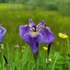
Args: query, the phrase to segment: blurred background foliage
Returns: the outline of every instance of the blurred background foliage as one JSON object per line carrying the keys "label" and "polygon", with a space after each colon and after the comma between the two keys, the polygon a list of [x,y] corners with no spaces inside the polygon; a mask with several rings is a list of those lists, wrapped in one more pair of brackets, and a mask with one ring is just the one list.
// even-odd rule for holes
{"label": "blurred background foliage", "polygon": [[[70,15],[70,0],[0,0],[0,3],[10,3],[23,4],[23,8],[24,7],[26,7],[22,9],[24,10],[32,10],[37,9],[50,10],[56,10],[66,15]],[[26,6],[24,6],[24,5],[25,5]]]}

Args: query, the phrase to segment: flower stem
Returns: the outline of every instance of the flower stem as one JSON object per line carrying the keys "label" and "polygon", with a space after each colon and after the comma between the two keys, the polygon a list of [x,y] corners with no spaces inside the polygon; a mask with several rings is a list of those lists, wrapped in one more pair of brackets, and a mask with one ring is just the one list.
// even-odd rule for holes
{"label": "flower stem", "polygon": [[47,56],[47,60],[49,58],[50,50],[52,44],[51,42],[48,46]]}
{"label": "flower stem", "polygon": [[6,69],[9,70],[10,70],[8,61],[5,55],[3,55],[3,57],[5,61],[6,65]]}
{"label": "flower stem", "polygon": [[[48,62],[50,51],[50,49],[52,44],[51,42],[48,46],[47,56],[47,60]],[[47,61],[47,66],[46,66],[48,69],[48,64],[49,64]]]}
{"label": "flower stem", "polygon": [[37,64],[38,52],[36,52],[35,54],[34,52],[34,56],[35,66],[35,70],[37,70]]}
{"label": "flower stem", "polygon": [[70,54],[70,50],[69,41],[67,37],[67,42],[68,50],[68,54]]}
{"label": "flower stem", "polygon": [[3,51],[1,47],[1,43],[0,45],[0,62],[2,66],[2,70],[4,70],[4,65],[3,58],[2,54],[3,56]]}
{"label": "flower stem", "polygon": [[37,62],[38,52],[36,53],[34,53],[34,57],[35,63]]}
{"label": "flower stem", "polygon": [[70,70],[70,50],[69,41],[67,37],[67,41],[68,49],[68,70]]}

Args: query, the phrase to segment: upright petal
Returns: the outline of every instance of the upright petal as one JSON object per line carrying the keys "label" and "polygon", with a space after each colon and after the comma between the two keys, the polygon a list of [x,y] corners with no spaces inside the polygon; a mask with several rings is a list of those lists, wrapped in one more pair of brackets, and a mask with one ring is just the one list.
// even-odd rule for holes
{"label": "upright petal", "polygon": [[46,28],[43,28],[40,32],[43,36],[43,42],[49,44],[53,42],[54,40],[54,36],[52,32],[51,33],[50,29]]}
{"label": "upright petal", "polygon": [[35,53],[39,50],[38,49],[39,44],[43,42],[43,40],[42,42],[43,38],[41,34],[39,34],[35,37],[33,37],[28,33],[24,35],[24,40],[31,46],[33,53]]}
{"label": "upright petal", "polygon": [[2,27],[2,24],[0,24],[0,43],[4,38],[4,34],[6,33],[6,29]]}
{"label": "upright petal", "polygon": [[37,28],[45,25],[47,23],[43,20],[42,22],[37,25]]}
{"label": "upright petal", "polygon": [[45,21],[42,21],[42,23],[39,23],[36,28],[38,29],[35,29],[39,32],[41,29],[45,27]]}
{"label": "upright petal", "polygon": [[24,38],[24,34],[31,32],[30,31],[30,27],[26,25],[25,26],[21,25],[19,28],[19,33],[21,38],[23,39]]}
{"label": "upright petal", "polygon": [[29,24],[32,28],[33,25],[34,27],[35,25],[32,20],[33,19],[29,19]]}

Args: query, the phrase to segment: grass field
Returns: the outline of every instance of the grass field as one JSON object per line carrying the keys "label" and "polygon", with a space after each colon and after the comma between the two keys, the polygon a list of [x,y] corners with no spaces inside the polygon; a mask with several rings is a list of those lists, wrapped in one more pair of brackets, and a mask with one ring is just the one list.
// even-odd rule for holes
{"label": "grass field", "polygon": [[[70,43],[69,44],[70,38],[70,16],[67,16],[60,13],[56,11],[45,11],[41,9],[33,10],[32,11],[24,10],[25,7],[20,4],[21,5],[17,4],[16,5],[14,4],[0,4],[0,24],[2,24],[7,30],[6,34],[5,35],[5,39],[0,43],[4,45],[4,49],[0,49],[1,50],[0,55],[0,70],[66,70],[70,69],[69,67],[70,63],[68,61],[68,52],[70,49],[68,47]],[[41,22],[43,20],[47,21],[46,22],[46,25],[50,27],[51,31],[53,32],[55,36],[55,40],[53,44],[52,45],[49,58],[53,59],[52,60],[49,64],[48,67],[46,61],[47,55],[47,51],[43,49],[43,46],[48,46],[45,44],[41,44],[39,47],[39,53],[37,61],[37,64],[35,64],[33,57],[33,55],[31,49],[27,43],[26,43],[20,38],[19,33],[19,26],[21,25],[28,24],[28,19],[31,18],[32,18],[35,23],[37,24]],[[66,32],[68,36],[68,39],[62,39],[58,37],[58,33],[61,32]],[[3,57],[3,55],[5,56],[8,62],[9,63],[6,63]],[[14,46],[19,45],[19,48],[18,48]]]}

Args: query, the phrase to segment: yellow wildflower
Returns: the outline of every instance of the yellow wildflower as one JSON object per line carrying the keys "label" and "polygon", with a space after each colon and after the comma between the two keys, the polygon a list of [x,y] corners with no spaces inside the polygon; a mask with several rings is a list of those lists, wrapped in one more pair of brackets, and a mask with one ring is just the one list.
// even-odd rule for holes
{"label": "yellow wildflower", "polygon": [[26,47],[24,46],[22,46],[22,48],[21,52],[25,52]]}
{"label": "yellow wildflower", "polygon": [[21,50],[22,53],[26,51],[25,50]]}
{"label": "yellow wildflower", "polygon": [[24,46],[22,46],[22,49],[26,49],[26,47]]}
{"label": "yellow wildflower", "polygon": [[44,50],[48,50],[48,48],[47,47],[43,47]]}
{"label": "yellow wildflower", "polygon": [[59,37],[64,39],[69,38],[67,37],[69,36],[64,33],[59,33],[58,35]]}

